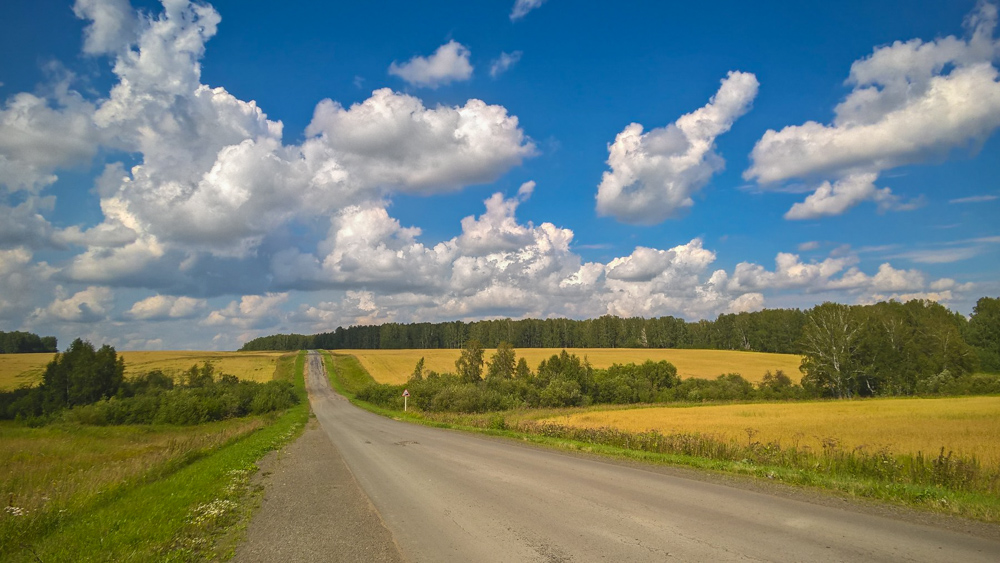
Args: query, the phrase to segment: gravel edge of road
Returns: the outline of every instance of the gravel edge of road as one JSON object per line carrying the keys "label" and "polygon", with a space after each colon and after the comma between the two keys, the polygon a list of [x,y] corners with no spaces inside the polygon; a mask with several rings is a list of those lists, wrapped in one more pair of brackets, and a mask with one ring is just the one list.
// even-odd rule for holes
{"label": "gravel edge of road", "polygon": [[396,563],[404,560],[388,529],[336,449],[320,427],[316,419],[311,417],[302,435],[279,452],[272,452],[258,463],[260,469],[254,479],[265,488],[264,495],[247,528],[244,538],[237,547],[232,561],[243,563],[279,561],[288,562],[307,562],[320,561],[345,562],[366,561],[384,563]]}

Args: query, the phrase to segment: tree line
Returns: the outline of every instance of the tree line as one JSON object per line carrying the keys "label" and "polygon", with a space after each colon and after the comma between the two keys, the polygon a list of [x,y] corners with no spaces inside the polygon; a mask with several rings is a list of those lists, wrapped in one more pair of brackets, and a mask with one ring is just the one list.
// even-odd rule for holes
{"label": "tree line", "polygon": [[261,414],[290,407],[301,400],[290,381],[255,382],[239,380],[236,376],[216,372],[213,364],[195,365],[182,374],[179,381],[157,370],[126,380],[124,361],[112,346],[105,345],[98,349],[88,342],[77,338],[64,353],[56,355],[46,368],[40,385],[0,393],[0,419],[13,419],[36,425],[59,420],[97,425],[120,424],[195,424],[254,414]]}
{"label": "tree line", "polygon": [[437,323],[394,323],[341,327],[332,331],[312,335],[278,334],[253,339],[242,346],[241,351],[317,349],[459,349],[469,340],[475,340],[488,348],[496,348],[500,342],[506,342],[517,348],[679,348],[743,350],[782,353],[799,353],[798,339],[807,315],[798,309],[770,309],[757,312],[721,315],[714,321],[704,320],[693,322],[670,316],[648,319],[640,317],[623,318],[611,315],[586,320],[558,319],[486,320],[470,322],[456,321]]}
{"label": "tree line", "polygon": [[917,381],[946,371],[956,376],[975,371],[1000,372],[1000,298],[981,297],[969,319],[932,301],[914,300],[904,303],[892,301],[866,305],[820,304],[806,311],[795,309],[766,309],[758,312],[721,315],[712,321],[687,322],[676,317],[624,318],[608,315],[589,320],[545,319],[462,321],[435,323],[389,323],[377,326],[353,326],[313,335],[281,334],[262,337],[247,342],[240,350],[355,349],[417,349],[460,348],[473,339],[487,348],[496,348],[503,341],[516,348],[698,348],[798,354],[807,357],[802,369],[814,384],[838,396],[914,393]]}
{"label": "tree line", "polygon": [[36,334],[28,332],[16,331],[8,332],[0,331],[0,354],[39,353],[54,353],[58,351],[57,346],[57,339],[53,336],[46,336],[42,337]]}

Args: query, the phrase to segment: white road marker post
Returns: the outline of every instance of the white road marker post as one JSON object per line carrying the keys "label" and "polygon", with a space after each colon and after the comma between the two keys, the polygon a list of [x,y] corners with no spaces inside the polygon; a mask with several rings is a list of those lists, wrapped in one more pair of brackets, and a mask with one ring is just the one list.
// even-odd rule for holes
{"label": "white road marker post", "polygon": [[408,397],[410,396],[408,389],[404,389],[402,396],[403,396],[404,400],[404,412],[408,411],[407,410]]}

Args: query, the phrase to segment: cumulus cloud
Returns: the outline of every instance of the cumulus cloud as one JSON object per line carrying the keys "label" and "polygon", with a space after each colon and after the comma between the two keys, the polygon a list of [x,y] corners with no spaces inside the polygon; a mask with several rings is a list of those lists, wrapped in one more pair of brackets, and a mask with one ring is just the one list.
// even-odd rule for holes
{"label": "cumulus cloud", "polygon": [[84,53],[99,54],[118,51],[132,42],[136,35],[139,22],[128,0],[77,0],[73,8],[74,14],[79,18],[91,21],[85,30]]}
{"label": "cumulus cloud", "polygon": [[84,323],[95,323],[106,319],[113,306],[113,292],[107,287],[90,286],[69,296],[65,296],[65,291],[60,287],[56,287],[56,298],[47,307],[35,309],[28,321],[28,325],[32,325],[49,322]]}
{"label": "cumulus cloud", "polygon": [[520,51],[515,51],[511,53],[501,52],[500,56],[491,63],[489,74],[492,78],[496,78],[507,71],[520,61],[523,53]]}
{"label": "cumulus cloud", "polygon": [[22,244],[27,237],[59,246],[85,246],[85,251],[73,259],[66,271],[70,278],[82,282],[149,286],[150,279],[175,280],[186,264],[200,264],[205,253],[220,259],[253,259],[268,237],[292,224],[309,225],[353,205],[369,206],[396,192],[429,194],[492,181],[536,151],[506,108],[471,99],[462,106],[426,108],[419,99],[385,89],[346,109],[329,99],[319,103],[302,145],[284,145],[281,122],[270,120],[256,103],[240,100],[222,88],[201,84],[200,60],[221,19],[211,6],[183,1],[165,2],[162,13],[122,14],[123,2],[90,0],[77,3],[76,14],[89,20],[87,52],[112,54],[117,82],[96,108],[65,89],[55,101],[23,94],[9,100],[0,118],[0,136],[0,183],[35,192],[55,180],[52,170],[90,159],[100,144],[141,156],[129,170],[119,163],[110,163],[96,184],[105,221],[94,227],[53,230],[38,211],[43,199],[0,210],[12,219],[0,235],[8,246]]}
{"label": "cumulus cloud", "polygon": [[922,199],[906,202],[892,193],[889,188],[875,188],[876,173],[861,173],[847,176],[833,183],[824,182],[802,202],[795,203],[783,217],[790,220],[801,220],[840,215],[850,208],[863,201],[871,200],[877,203],[879,212],[912,209],[922,204]]}
{"label": "cumulus cloud", "polygon": [[9,249],[0,249],[0,319],[7,320],[14,320],[31,311],[33,307],[34,296],[47,289],[47,283],[54,270],[46,262],[33,263],[34,255],[27,247],[18,247]]}
{"label": "cumulus cloud", "polygon": [[27,93],[15,94],[0,106],[0,185],[11,191],[25,191],[36,194],[56,180],[55,169],[84,164],[96,154],[100,135],[93,121],[94,106],[69,89],[67,83],[60,84],[52,100]]}
{"label": "cumulus cloud", "polygon": [[207,306],[206,300],[182,296],[155,295],[134,303],[130,310],[125,313],[126,317],[136,320],[160,320],[192,318]]}
{"label": "cumulus cloud", "polygon": [[226,326],[244,329],[262,328],[272,326],[278,322],[283,315],[280,305],[287,301],[289,297],[288,293],[268,293],[264,295],[245,295],[238,301],[231,301],[227,307],[213,311],[201,322],[208,326]]}
{"label": "cumulus cloud", "polygon": [[[997,20],[997,7],[983,1],[966,20],[967,38],[961,39],[951,36],[928,42],[917,39],[876,48],[869,57],[853,62],[847,84],[854,88],[834,110],[834,121],[827,125],[812,121],[763,134],[751,153],[752,164],[743,176],[766,186],[794,178],[835,178],[834,184],[823,182],[809,198],[791,209],[785,218],[793,219],[840,214],[862,201],[875,200],[883,209],[894,196],[886,189],[876,189],[873,184],[879,173],[892,168],[943,158],[957,148],[980,146],[1000,125],[1000,74],[993,62],[1000,51],[1000,42],[993,38]],[[899,207],[896,199],[888,208]]]}
{"label": "cumulus cloud", "polygon": [[469,61],[470,52],[465,46],[451,39],[449,42],[441,46],[429,57],[415,56],[405,63],[399,64],[394,61],[390,66],[388,71],[390,75],[398,76],[411,85],[434,89],[452,82],[469,80],[473,72],[473,67]]}
{"label": "cumulus cloud", "polygon": [[511,13],[510,16],[511,21],[516,21],[522,18],[531,11],[541,6],[546,0],[516,0]]}
{"label": "cumulus cloud", "polygon": [[520,128],[516,117],[508,115],[505,108],[472,99],[463,106],[426,108],[418,98],[382,89],[373,92],[370,98],[347,109],[328,99],[319,103],[306,133],[314,138],[314,143],[332,151],[335,159],[362,185],[422,194],[454,190],[466,185],[489,182],[535,153],[535,148]]}
{"label": "cumulus cloud", "polygon": [[626,127],[609,147],[608,164],[612,170],[604,173],[597,195],[597,210],[599,214],[613,216],[624,223],[653,224],[675,216],[681,211],[693,205],[691,196],[707,184],[711,176],[723,168],[725,162],[714,150],[716,137],[729,130],[735,121],[748,111],[758,89],[758,81],[753,74],[734,71],[729,73],[707,105],[681,117],[674,124],[644,132],[642,124],[633,123]]}

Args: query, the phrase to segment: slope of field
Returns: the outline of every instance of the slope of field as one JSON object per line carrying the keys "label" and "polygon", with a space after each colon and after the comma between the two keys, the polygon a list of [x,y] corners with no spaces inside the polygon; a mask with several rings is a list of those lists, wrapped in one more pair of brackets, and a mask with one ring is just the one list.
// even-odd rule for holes
{"label": "slope of field", "polygon": [[629,431],[657,430],[663,433],[697,433],[716,436],[723,439],[750,440],[766,443],[777,441],[784,447],[795,446],[819,450],[834,445],[847,450],[862,448],[870,452],[885,449],[897,454],[915,454],[919,452],[936,457],[942,447],[960,456],[975,456],[986,466],[1000,468],[1000,397],[963,397],[926,399],[905,398],[846,401],[746,404],[688,407],[667,407],[587,412],[546,419],[558,424],[592,428],[613,427]]}
{"label": "slope of field", "polygon": [[[176,376],[196,364],[200,365],[207,361],[214,365],[217,373],[225,373],[235,375],[241,379],[265,382],[272,379],[279,357],[289,352],[217,352],[195,351],[127,351],[118,353],[124,358],[126,366],[126,378],[155,370],[160,370],[169,375]],[[24,385],[34,385],[40,383],[46,366],[53,358],[55,354],[46,353],[42,354],[0,354],[0,391],[11,390]]]}
{"label": "slope of field", "polygon": [[[749,381],[759,382],[767,370],[783,370],[785,374],[797,381],[801,377],[798,369],[801,359],[798,355],[718,350],[663,349],[590,349],[574,348],[566,351],[587,358],[595,368],[606,368],[615,363],[641,363],[647,360],[666,360],[676,365],[680,378],[714,378],[725,373],[739,373]],[[442,373],[455,371],[455,363],[462,351],[454,349],[425,350],[411,349],[407,350],[335,350],[339,354],[355,355],[373,378],[380,383],[400,384],[407,380],[421,356],[425,361],[425,369]],[[535,348],[516,350],[517,358],[523,357],[534,371],[541,361],[560,353],[561,349]],[[487,350],[485,356],[488,362],[494,351]]]}
{"label": "slope of field", "polygon": [[46,366],[55,356],[51,353],[35,353],[31,354],[0,354],[0,391],[8,391],[24,386],[32,386],[40,382]]}

